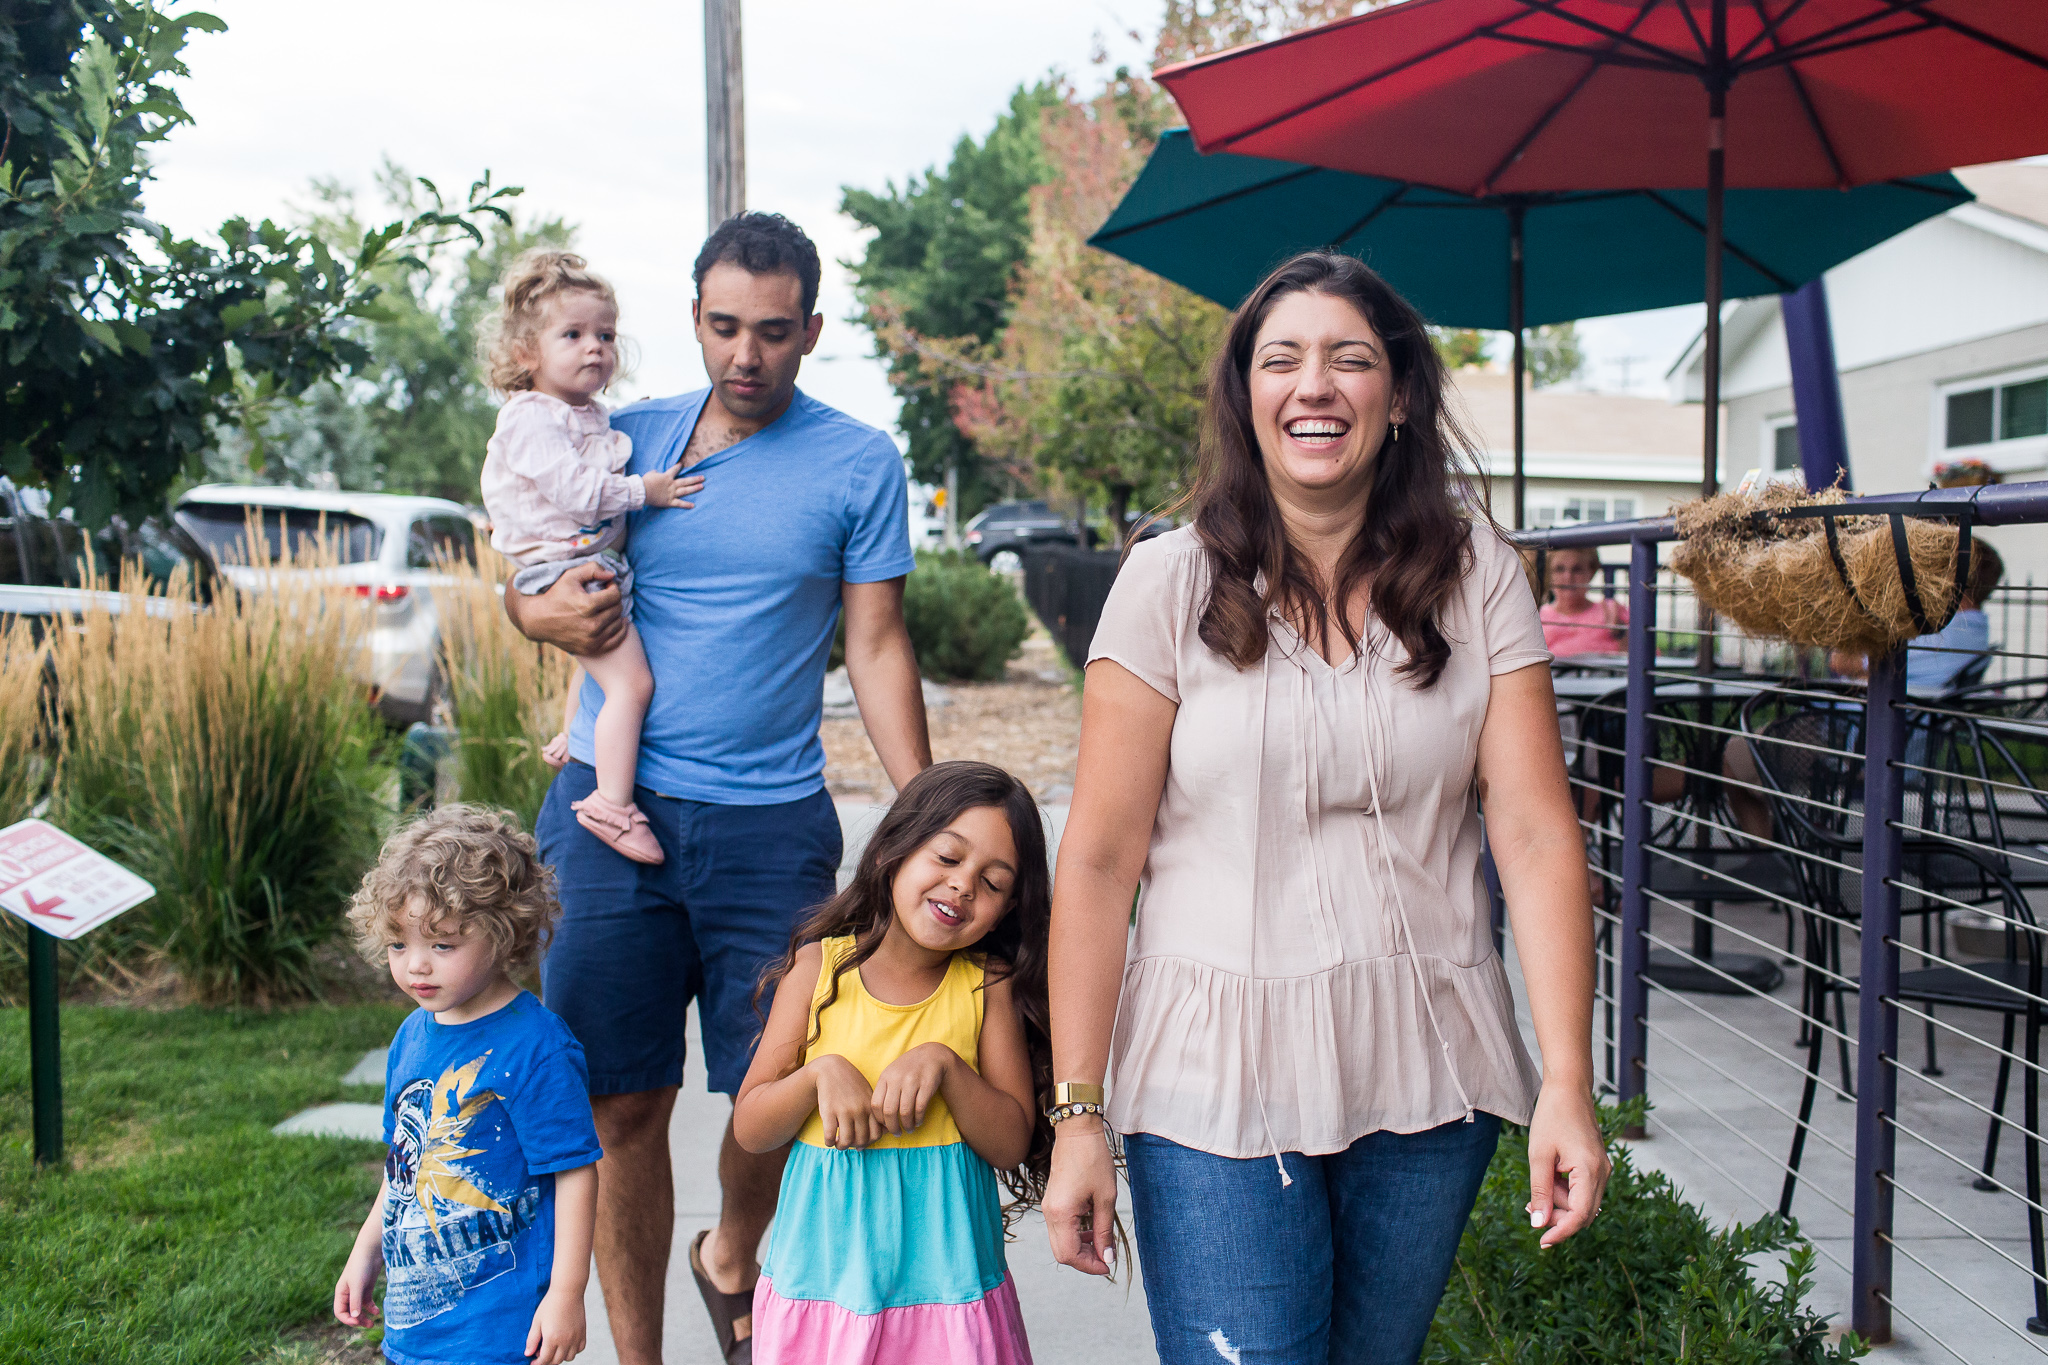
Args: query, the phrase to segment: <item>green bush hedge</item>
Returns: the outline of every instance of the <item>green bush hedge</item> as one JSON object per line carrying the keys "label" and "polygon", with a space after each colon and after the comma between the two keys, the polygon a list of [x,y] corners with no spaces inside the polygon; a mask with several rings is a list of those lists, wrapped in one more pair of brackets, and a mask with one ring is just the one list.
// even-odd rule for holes
{"label": "green bush hedge", "polygon": [[[1858,1337],[1828,1343],[1826,1319],[1805,1305],[1815,1254],[1792,1225],[1774,1216],[1717,1231],[1700,1209],[1684,1201],[1664,1174],[1635,1170],[1627,1149],[1614,1141],[1624,1116],[1612,1109],[1604,1112],[1614,1170],[1601,1213],[1589,1228],[1557,1247],[1542,1250],[1525,1214],[1528,1186],[1526,1131],[1505,1130],[1472,1217],[1422,1359],[1430,1365],[1483,1361],[1493,1365],[1661,1365],[1682,1360],[1692,1365],[1811,1365],[1855,1360],[1868,1350]],[[1760,1281],[1747,1262],[1764,1255],[1785,1257],[1783,1282]]]}
{"label": "green bush hedge", "polygon": [[926,551],[917,553],[917,566],[906,582],[904,609],[905,621],[921,672],[934,680],[992,681],[1002,679],[1006,663],[1017,655],[1030,629],[1029,615],[1011,584],[962,551]]}

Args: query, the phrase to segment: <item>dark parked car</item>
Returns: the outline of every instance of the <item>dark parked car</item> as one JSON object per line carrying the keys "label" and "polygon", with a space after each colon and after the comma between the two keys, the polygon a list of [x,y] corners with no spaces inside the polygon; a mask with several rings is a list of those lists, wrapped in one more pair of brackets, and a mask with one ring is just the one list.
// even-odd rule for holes
{"label": "dark parked car", "polygon": [[134,528],[118,519],[96,532],[89,532],[65,515],[51,516],[49,494],[39,489],[22,489],[0,475],[0,626],[21,618],[39,633],[96,603],[118,613],[126,601],[114,591],[93,592],[82,586],[89,580],[87,560],[97,569],[100,588],[120,590],[124,571],[138,563],[146,579],[160,583],[181,565],[193,575],[202,600],[210,594],[214,569],[204,549],[179,527],[149,520]]}
{"label": "dark parked car", "polygon": [[1082,536],[1077,522],[1054,511],[1044,501],[1023,501],[997,504],[985,509],[968,522],[963,537],[968,549],[985,564],[992,564],[997,556],[1006,552],[1013,554],[1027,545],[1052,543],[1081,544]]}

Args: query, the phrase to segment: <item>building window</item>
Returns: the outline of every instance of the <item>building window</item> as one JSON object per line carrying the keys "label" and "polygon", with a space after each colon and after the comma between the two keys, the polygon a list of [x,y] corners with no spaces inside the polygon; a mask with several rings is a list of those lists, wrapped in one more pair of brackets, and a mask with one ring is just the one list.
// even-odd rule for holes
{"label": "building window", "polygon": [[1946,393],[1945,447],[1949,449],[2048,435],[2048,376],[2014,383],[1987,385]]}
{"label": "building window", "polygon": [[1631,520],[1637,516],[1637,499],[1632,496],[1613,496],[1605,494],[1568,494],[1556,499],[1533,503],[1529,507],[1529,523],[1534,529],[1559,525]]}
{"label": "building window", "polygon": [[1775,427],[1772,433],[1772,470],[1777,473],[1793,473],[1802,470],[1801,455],[1796,421],[1788,421]]}

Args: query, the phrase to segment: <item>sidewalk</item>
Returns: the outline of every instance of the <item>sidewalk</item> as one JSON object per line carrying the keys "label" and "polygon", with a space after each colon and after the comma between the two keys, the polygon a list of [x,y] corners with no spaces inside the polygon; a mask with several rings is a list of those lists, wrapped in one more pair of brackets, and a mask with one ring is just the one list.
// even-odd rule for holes
{"label": "sidewalk", "polygon": [[[1112,1284],[1060,1267],[1051,1259],[1043,1223],[1035,1215],[1019,1223],[1008,1254],[1034,1353],[1041,1362],[1087,1361],[1110,1365],[1149,1365],[1156,1360],[1142,1288],[1133,1268],[1127,1282]],[[706,1092],[693,1010],[689,1030],[690,1054],[670,1136],[675,1170],[676,1233],[669,1269],[664,1341],[664,1365],[721,1365],[712,1331],[688,1267],[688,1247],[698,1231],[714,1223],[719,1200],[714,1158],[731,1107],[725,1097]],[[588,1295],[590,1345],[579,1361],[594,1365],[616,1365],[617,1358],[604,1312],[600,1287],[594,1275]],[[858,848],[880,817],[880,807],[845,804],[839,809],[848,849],[841,882],[850,874]],[[1064,806],[1047,809],[1054,842],[1065,821]]]}

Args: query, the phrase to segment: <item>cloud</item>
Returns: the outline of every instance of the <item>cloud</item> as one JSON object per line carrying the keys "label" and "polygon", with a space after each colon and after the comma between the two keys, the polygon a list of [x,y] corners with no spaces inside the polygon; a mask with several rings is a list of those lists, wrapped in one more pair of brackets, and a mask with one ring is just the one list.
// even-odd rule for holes
{"label": "cloud", "polygon": [[[228,33],[194,36],[183,95],[197,122],[158,147],[150,215],[188,235],[238,213],[257,219],[305,202],[310,179],[328,177],[367,191],[383,155],[455,191],[487,167],[498,182],[523,185],[522,215],[563,217],[579,226],[581,247],[620,290],[624,326],[642,348],[634,393],[680,392],[706,382],[689,324],[692,258],[706,230],[701,16],[698,6],[635,0],[576,6],[525,0],[355,0],[345,5],[273,0],[211,0]],[[893,424],[897,406],[864,333],[844,320],[854,306],[841,260],[861,251],[855,227],[836,212],[841,184],[878,188],[943,162],[962,133],[983,134],[1016,86],[1056,68],[1084,78],[1098,33],[1116,60],[1142,66],[1150,49],[1126,33],[1153,23],[1152,0],[1037,0],[1032,4],[745,0],[748,206],[782,211],[807,228],[828,262],[821,301],[828,327],[801,381],[809,392],[883,428]]]}

